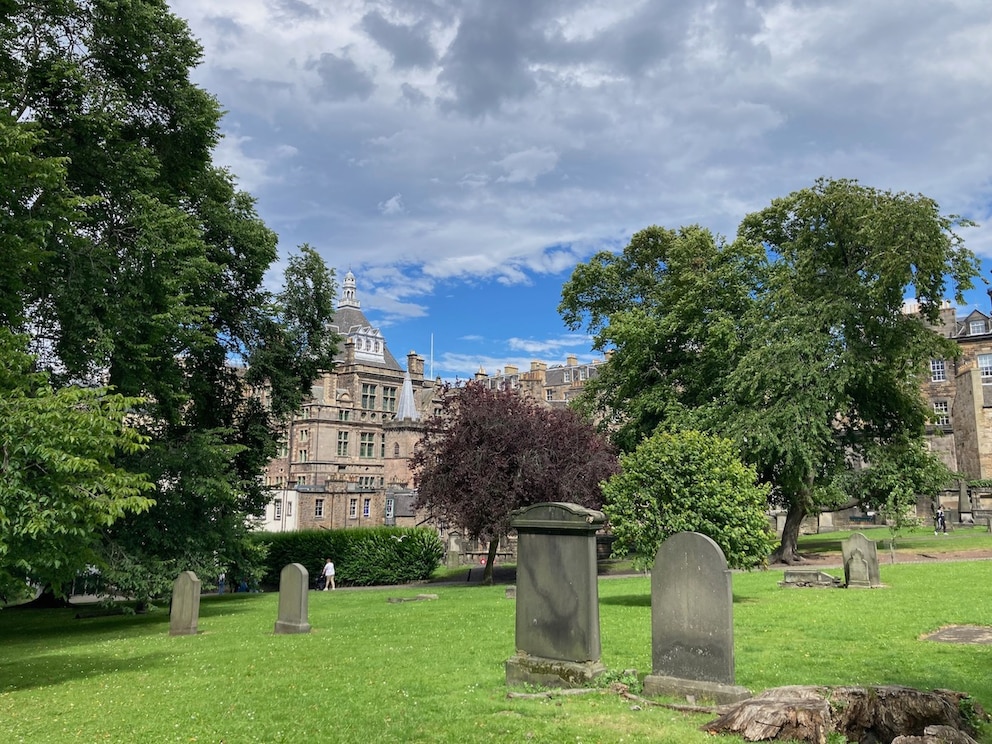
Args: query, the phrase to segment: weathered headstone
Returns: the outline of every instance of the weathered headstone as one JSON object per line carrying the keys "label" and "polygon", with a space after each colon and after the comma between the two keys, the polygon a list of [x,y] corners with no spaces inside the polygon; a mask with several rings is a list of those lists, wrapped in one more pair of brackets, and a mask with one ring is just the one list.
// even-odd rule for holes
{"label": "weathered headstone", "polygon": [[711,538],[695,532],[682,532],[667,539],[658,550],[651,576],[652,634],[652,673],[644,679],[644,694],[708,698],[722,703],[739,701],[751,697],[748,690],[735,684],[734,649],[731,577],[723,551]]}
{"label": "weathered headstone", "polygon": [[843,541],[841,546],[843,559],[846,585],[851,588],[865,588],[881,586],[876,542],[868,539],[861,533],[853,533],[850,537]]}
{"label": "weathered headstone", "polygon": [[278,605],[278,619],[273,630],[277,634],[287,634],[308,633],[311,629],[308,620],[308,603],[309,577],[307,569],[299,563],[292,563],[285,566],[280,573],[279,598]]}
{"label": "weathered headstone", "polygon": [[201,583],[193,571],[186,571],[179,574],[174,582],[170,614],[169,635],[195,635],[197,631]]}
{"label": "weathered headstone", "polygon": [[803,569],[789,568],[784,571],[783,581],[779,583],[780,586],[787,587],[824,587],[835,588],[841,586],[841,580],[827,573],[814,569]]}
{"label": "weathered headstone", "polygon": [[514,512],[510,525],[517,530],[516,654],[506,662],[506,684],[537,684],[553,687],[581,686],[606,670],[600,660],[601,655],[595,534],[606,523],[604,514],[572,503],[553,502],[537,504]]}

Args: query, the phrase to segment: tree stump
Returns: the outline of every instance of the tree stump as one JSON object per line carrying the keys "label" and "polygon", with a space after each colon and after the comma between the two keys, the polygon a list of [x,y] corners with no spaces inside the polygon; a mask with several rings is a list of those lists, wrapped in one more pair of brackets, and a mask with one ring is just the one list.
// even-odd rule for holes
{"label": "tree stump", "polygon": [[[967,694],[946,690],[923,691],[900,686],[840,687],[791,686],[771,689],[741,703],[703,727],[704,731],[715,733],[737,733],[747,741],[792,740],[817,744],[825,744],[830,733],[840,733],[850,741],[890,743],[898,736],[923,736],[928,726],[943,726],[965,734],[970,737],[976,734],[969,721],[962,716],[960,702]],[[978,715],[986,719],[984,712],[978,709]]]}

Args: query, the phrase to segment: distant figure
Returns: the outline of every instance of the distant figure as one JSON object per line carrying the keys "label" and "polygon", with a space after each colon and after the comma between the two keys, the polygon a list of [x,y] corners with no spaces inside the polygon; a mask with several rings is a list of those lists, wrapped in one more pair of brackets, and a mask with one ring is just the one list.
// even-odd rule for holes
{"label": "distant figure", "polygon": [[217,594],[223,594],[224,592],[226,576],[224,572],[221,572],[218,577]]}
{"label": "distant figure", "polygon": [[328,558],[322,572],[324,579],[323,591],[326,591],[329,586],[332,590],[336,589],[334,575],[335,577],[335,568],[333,563],[330,558]]}
{"label": "distant figure", "polygon": [[939,504],[935,517],[935,530],[934,534],[937,535],[942,532],[945,536],[947,531],[946,524],[946,520],[943,506]]}

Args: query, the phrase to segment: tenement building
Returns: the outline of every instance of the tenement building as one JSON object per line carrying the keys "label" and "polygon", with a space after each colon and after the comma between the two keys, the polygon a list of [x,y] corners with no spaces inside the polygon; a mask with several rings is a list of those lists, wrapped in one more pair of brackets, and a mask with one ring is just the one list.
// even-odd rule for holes
{"label": "tenement building", "polygon": [[956,309],[947,302],[941,312],[938,332],[956,342],[961,351],[958,359],[934,359],[930,361],[929,375],[924,384],[924,392],[933,411],[927,437],[931,450],[939,456],[951,470],[964,476],[959,488],[942,496],[941,501],[957,518],[967,521],[992,508],[991,488],[984,488],[975,481],[992,481],[992,318],[976,308],[959,317]]}

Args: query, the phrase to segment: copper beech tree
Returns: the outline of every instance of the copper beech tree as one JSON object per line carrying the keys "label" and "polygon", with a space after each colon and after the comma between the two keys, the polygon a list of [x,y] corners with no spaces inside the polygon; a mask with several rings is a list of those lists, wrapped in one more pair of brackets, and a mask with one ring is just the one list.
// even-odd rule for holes
{"label": "copper beech tree", "polygon": [[493,561],[501,538],[508,533],[511,511],[534,503],[566,501],[597,509],[603,504],[600,483],[618,471],[618,463],[614,449],[592,424],[570,409],[551,409],[508,388],[492,389],[480,381],[458,386],[448,386],[443,390],[440,413],[429,420],[413,457],[418,508],[427,510],[434,518],[460,528],[471,538],[489,542],[489,553],[483,581],[491,582]]}

